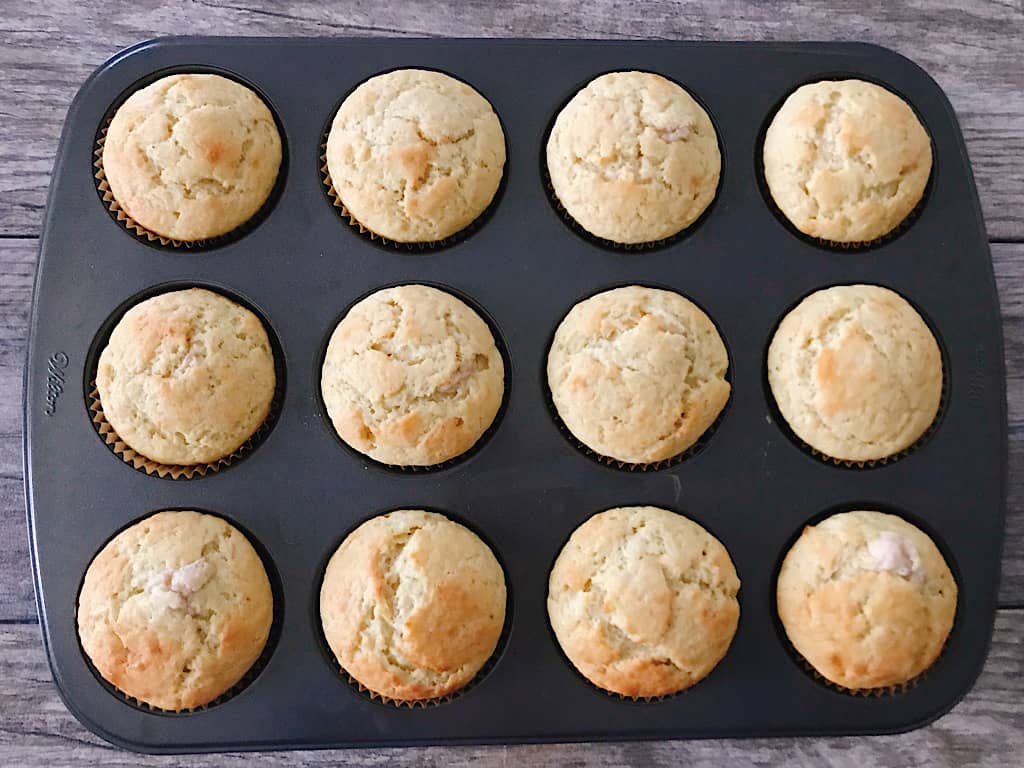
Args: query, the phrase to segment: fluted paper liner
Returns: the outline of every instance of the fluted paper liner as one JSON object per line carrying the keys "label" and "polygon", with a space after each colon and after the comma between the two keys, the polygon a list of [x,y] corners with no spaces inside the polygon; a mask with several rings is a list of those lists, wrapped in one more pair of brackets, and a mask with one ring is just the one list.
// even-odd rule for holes
{"label": "fluted paper liner", "polygon": [[251,452],[268,433],[276,417],[280,406],[281,394],[279,388],[275,390],[267,416],[255,432],[234,452],[211,463],[190,465],[170,465],[154,461],[135,451],[120,438],[105,416],[102,404],[94,379],[90,384],[88,399],[88,404],[91,420],[95,429],[111,451],[131,467],[152,476],[177,480],[182,479],[193,479],[217,472],[233,464]]}
{"label": "fluted paper liner", "polygon": [[111,120],[109,118],[97,138],[94,154],[94,177],[98,193],[114,219],[122,225],[132,235],[144,242],[181,249],[202,250],[217,247],[233,241],[245,235],[264,219],[272,206],[275,196],[275,189],[279,183],[281,170],[273,188],[258,211],[248,220],[232,230],[216,237],[193,240],[177,240],[152,232],[128,215],[115,198],[107,180],[103,164],[103,149]]}

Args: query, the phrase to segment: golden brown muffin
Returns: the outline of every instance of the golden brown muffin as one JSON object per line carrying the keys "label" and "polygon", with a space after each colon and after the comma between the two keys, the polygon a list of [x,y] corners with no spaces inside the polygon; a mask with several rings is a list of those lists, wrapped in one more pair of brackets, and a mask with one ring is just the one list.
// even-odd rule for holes
{"label": "golden brown muffin", "polygon": [[812,236],[844,244],[876,240],[897,227],[921,200],[930,175],[932,158],[930,138],[910,106],[883,87],[859,80],[822,81],[802,86],[789,96],[772,121],[766,133],[763,150],[765,178],[776,205],[798,230]]}
{"label": "golden brown muffin", "polygon": [[331,334],[323,366],[321,384],[326,409],[339,436],[350,446],[378,461],[391,465],[426,466],[442,463],[469,450],[493,422],[504,395],[504,365],[488,326],[472,309],[452,295],[429,286],[407,285],[380,290],[353,306]]}
{"label": "golden brown muffin", "polygon": [[548,615],[562,649],[577,669],[596,686],[627,697],[657,697],[684,689],[704,678],[726,654],[737,628],[739,615],[737,596],[740,584],[730,557],[721,543],[699,525],[680,515],[656,507],[623,507],[596,514],[575,530],[556,561],[549,578]]}
{"label": "golden brown muffin", "polygon": [[153,515],[119,533],[97,555],[88,568],[79,597],[77,623],[83,650],[102,677],[128,696],[157,708],[179,711],[206,705],[235,686],[262,654],[270,632],[274,608],[270,584],[261,559],[245,536],[219,517],[188,511],[167,511]]}
{"label": "golden brown muffin", "polygon": [[715,130],[708,115],[683,88],[661,76],[645,72],[615,72],[599,76],[576,94],[557,116],[546,147],[547,167],[556,197],[571,217],[592,235],[623,244],[647,243],[670,237],[692,224],[715,198],[722,162]]}
{"label": "golden brown muffin", "polygon": [[259,319],[249,310],[214,292],[196,288],[160,294],[131,307],[116,325],[99,359],[96,382],[105,417],[122,441],[145,458],[167,465],[210,464],[233,453],[257,431],[268,415],[275,390],[276,376],[268,335]]}
{"label": "golden brown muffin", "polygon": [[473,222],[491,203],[501,180],[506,157],[504,135],[499,121],[488,101],[469,85],[439,72],[413,69],[402,69],[374,77],[361,84],[345,99],[334,119],[327,139],[326,158],[332,185],[351,216],[365,228],[382,237],[402,243],[437,241],[453,235]]}
{"label": "golden brown muffin", "polygon": [[693,303],[674,292],[630,285],[601,293],[575,305],[558,327],[548,355],[547,370],[548,384],[559,416],[575,437],[596,453],[624,462],[644,464],[671,458],[688,449],[711,426],[729,399],[730,385],[724,378],[729,364],[726,349],[711,319]]}
{"label": "golden brown muffin", "polygon": [[495,650],[505,620],[506,590],[503,570],[489,548],[471,531],[439,514],[416,510],[399,510],[367,520],[346,538],[327,565],[320,596],[320,613],[325,636],[342,669],[369,690],[391,700],[410,701],[433,699],[453,693],[471,681]]}
{"label": "golden brown muffin", "polygon": [[252,90],[230,79],[210,74],[181,74],[165,77],[133,93],[113,115],[102,150],[102,166],[112,195],[124,212],[145,230],[176,241],[191,242],[224,235],[249,220],[260,209],[275,185],[282,157],[281,140],[269,108]]}
{"label": "golden brown muffin", "polygon": [[885,688],[905,683],[928,669],[940,654],[953,624],[957,601],[957,585],[940,551],[925,533],[899,517],[872,511],[856,511],[833,515],[815,526],[807,527],[785,557],[777,583],[777,608],[786,633],[795,648],[824,678],[849,689]]}
{"label": "golden brown muffin", "polygon": [[809,295],[781,321],[768,350],[769,384],[782,415],[795,434],[813,448],[835,459],[854,461],[878,460],[897,454],[917,441],[934,421],[940,405],[943,385],[943,368],[940,350],[932,333],[915,309],[897,293],[879,286],[854,285],[829,287]]}

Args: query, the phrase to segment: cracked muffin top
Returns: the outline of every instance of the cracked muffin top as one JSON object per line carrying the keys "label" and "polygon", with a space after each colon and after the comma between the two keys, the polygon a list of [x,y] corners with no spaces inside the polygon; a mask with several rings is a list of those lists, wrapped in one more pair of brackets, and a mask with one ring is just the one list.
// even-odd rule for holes
{"label": "cracked muffin top", "polygon": [[119,533],[97,554],[87,569],[78,601],[77,625],[82,647],[101,676],[126,695],[152,706],[176,712],[206,705],[235,686],[262,654],[271,628],[274,607],[270,584],[260,557],[246,537],[227,522],[215,516],[191,511],[164,511],[142,520]]}
{"label": "cracked muffin top", "polygon": [[250,219],[260,209],[275,185],[282,157],[281,140],[269,108],[252,90],[230,79],[210,74],[180,74],[164,77],[132,94],[117,110],[108,129],[102,152],[103,169],[112,194],[125,213],[145,230],[176,241],[189,242],[225,235]]}
{"label": "cracked muffin top", "polygon": [[165,465],[210,464],[233,453],[257,431],[269,414],[276,384],[273,355],[265,328],[255,314],[225,297],[204,289],[195,288],[161,294],[140,302],[128,310],[115,327],[98,361],[96,383],[106,420],[125,444],[146,458]]}
{"label": "cracked muffin top", "polygon": [[442,463],[469,450],[490,426],[498,411],[504,394],[504,364],[488,325],[466,304],[446,292],[424,285],[404,285],[378,291],[354,305],[337,326],[329,342],[322,369],[321,386],[325,406],[337,433],[348,445],[380,462],[393,465],[426,466]]}
{"label": "cracked muffin top", "polygon": [[772,338],[767,357],[769,385],[783,418],[798,437],[814,449],[834,459],[857,462],[884,459],[912,446],[928,429],[939,411],[943,387],[943,367],[939,345],[918,312],[898,293],[874,285],[832,286],[809,295],[784,318]]}
{"label": "cracked muffin top", "polygon": [[726,548],[701,526],[681,515],[656,507],[621,507],[596,514],[575,530],[559,555],[550,573],[547,603],[549,619],[563,651],[578,670],[598,687],[628,697],[658,697],[684,689],[704,678],[726,654],[738,625],[740,583]]}
{"label": "cracked muffin top", "polygon": [[821,81],[803,86],[790,95],[774,117],[766,133],[763,150],[765,178],[775,204],[798,230],[811,236],[841,243],[871,242],[895,229],[921,200],[930,175],[932,160],[931,140],[909,104],[881,86],[859,80]]}
{"label": "cracked muffin top", "polygon": [[506,159],[505,138],[499,121],[489,102],[469,85],[440,72],[413,69],[402,69],[373,77],[358,86],[344,101],[335,116],[327,139],[326,160],[333,187],[352,218],[366,229],[382,237],[402,243],[430,242],[444,239],[467,227],[488,207],[497,192]]}
{"label": "cracked muffin top", "polygon": [[567,103],[555,120],[546,148],[547,167],[556,197],[571,217],[590,234],[621,244],[642,244],[671,237],[692,224],[715,198],[722,163],[716,133],[709,116],[683,88],[660,75],[636,71],[605,74],[594,79]]}
{"label": "cracked muffin top", "polygon": [[776,594],[779,617],[794,648],[826,679],[852,690],[895,686],[909,681],[930,667],[939,655],[953,625],[957,601],[957,585],[939,549],[924,532],[898,516],[874,511],[855,511],[836,514],[804,530],[783,561],[778,578]]}
{"label": "cracked muffin top", "polygon": [[696,305],[675,292],[638,286],[627,286],[603,292],[576,304],[558,326],[547,358],[547,379],[555,408],[566,427],[579,441],[601,456],[633,464],[648,464],[677,456],[693,445],[714,422],[728,400],[731,386],[725,377],[729,362],[725,345],[710,318]]}
{"label": "cracked muffin top", "polygon": [[439,514],[417,510],[399,510],[367,520],[347,537],[329,561],[320,593],[320,614],[325,637],[341,668],[370,691],[390,699],[409,702],[450,695],[470,682],[494,652],[505,621],[506,589],[504,572],[488,546],[471,531]]}

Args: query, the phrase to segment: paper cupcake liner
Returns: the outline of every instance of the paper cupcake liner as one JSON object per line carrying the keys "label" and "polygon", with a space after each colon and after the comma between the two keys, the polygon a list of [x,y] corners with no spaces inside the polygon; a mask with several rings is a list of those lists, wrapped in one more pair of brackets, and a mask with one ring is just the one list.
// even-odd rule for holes
{"label": "paper cupcake liner", "polygon": [[199,478],[214,473],[232,465],[246,456],[265,438],[279,413],[281,401],[281,393],[279,389],[275,390],[267,416],[257,430],[238,448],[234,452],[212,463],[189,465],[170,465],[154,461],[135,451],[120,438],[105,416],[95,379],[89,384],[88,407],[92,423],[98,434],[113,453],[132,468],[149,475],[164,478],[169,477],[174,480]]}
{"label": "paper cupcake liner", "polygon": [[845,469],[864,470],[893,464],[913,453],[926,443],[938,429],[943,418],[948,404],[948,368],[943,360],[944,377],[939,405],[934,418],[926,430],[909,446],[893,454],[879,459],[860,461],[835,458],[813,447],[796,434],[779,410],[770,386],[766,384],[771,404],[771,418],[784,434],[799,448],[806,454],[826,465]]}
{"label": "paper cupcake liner", "polygon": [[542,170],[544,186],[549,199],[559,216],[568,227],[578,235],[589,242],[603,248],[624,253],[633,252],[653,251],[673,244],[683,239],[696,229],[714,203],[714,198],[695,220],[678,232],[668,237],[642,243],[621,243],[597,236],[584,228],[565,208],[556,194],[545,162]]}
{"label": "paper cupcake liner", "polygon": [[254,229],[267,215],[275,202],[277,186],[280,182],[281,168],[274,186],[259,210],[245,222],[232,230],[216,237],[193,240],[179,240],[160,235],[149,230],[128,215],[115,198],[107,180],[103,163],[103,149],[110,123],[112,118],[108,118],[98,134],[94,151],[94,177],[98,194],[112,218],[120,224],[137,239],[151,245],[158,245],[173,249],[181,249],[197,251],[215,248],[239,239]]}
{"label": "paper cupcake liner", "polygon": [[500,187],[489,204],[475,219],[460,230],[445,238],[431,241],[403,242],[385,237],[362,225],[344,204],[334,186],[330,174],[326,156],[327,134],[325,133],[321,140],[319,161],[322,184],[328,200],[347,224],[369,241],[400,252],[426,252],[439,250],[463,241],[481,228],[496,207],[500,193]]}
{"label": "paper cupcake liner", "polygon": [[916,676],[905,682],[889,686],[874,688],[848,688],[832,681],[825,677],[799,653],[790,645],[790,651],[801,666],[812,678],[829,689],[847,695],[860,698],[884,698],[901,694],[913,689],[927,676],[930,668],[925,670]]}
{"label": "paper cupcake liner", "polygon": [[677,455],[651,463],[631,463],[609,457],[595,451],[577,438],[563,421],[555,405],[549,389],[545,386],[545,399],[550,414],[559,430],[570,444],[587,457],[601,465],[624,471],[638,473],[659,471],[673,467],[700,453],[708,444],[724,418],[729,403],[727,402],[711,425],[703,432],[693,444]]}
{"label": "paper cupcake liner", "polygon": [[364,685],[342,667],[328,647],[325,640],[321,640],[335,668],[339,672],[341,677],[351,688],[365,698],[376,703],[401,709],[425,709],[442,705],[458,698],[478,686],[496,665],[498,657],[505,640],[504,631],[494,652],[472,679],[460,688],[442,696],[426,699],[407,700],[389,697],[374,691]]}

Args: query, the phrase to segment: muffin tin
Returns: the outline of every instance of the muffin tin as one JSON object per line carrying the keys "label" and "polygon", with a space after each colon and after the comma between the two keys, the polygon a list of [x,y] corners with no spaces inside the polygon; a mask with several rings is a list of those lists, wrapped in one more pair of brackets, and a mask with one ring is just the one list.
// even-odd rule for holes
{"label": "muffin tin", "polygon": [[[115,744],[146,752],[177,752],[371,745],[489,743],[893,732],[921,726],[949,710],[969,690],[985,659],[995,611],[1006,488],[1006,419],[1001,330],[991,260],[968,159],[954,113],[939,87],[917,65],[886,49],[851,43],[806,44],[475,40],[330,40],[178,38],[143,43],[112,58],[83,86],[69,111],[54,171],[36,285],[25,388],[26,482],[36,590],[43,635],[55,680],[68,707],[91,730]],[[220,514],[253,536],[279,578],[279,638],[264,666],[242,691],[202,710],[180,715],[148,711],[120,697],[96,677],[83,655],[75,628],[76,599],[84,571],[105,542],[126,525],[159,509],[199,509]],[[436,706],[405,710],[369,699],[341,677],[321,638],[316,602],[325,563],[345,533],[367,517],[404,506],[441,510],[483,534],[505,567],[510,597],[505,639],[483,677],[463,694]],[[571,531],[597,511],[629,504],[652,504],[685,513],[726,544],[742,581],[739,629],[729,653],[709,677],[690,690],[660,701],[634,702],[602,693],[584,681],[563,656],[548,625],[545,603],[548,572]],[[119,309],[157,287],[210,286],[255,307],[278,341],[288,379],[276,425],[244,459],[205,477],[174,480],[137,472],[109,450],[92,425],[86,400],[97,353]],[[406,473],[375,464],[340,446],[324,411],[318,385],[323,348],[342,310],[379,286],[421,281],[451,290],[482,309],[508,355],[506,406],[495,428],[469,457],[432,472]],[[573,303],[609,287],[638,283],[678,290],[708,311],[729,347],[732,400],[700,452],[663,469],[635,473],[601,463],[577,450],[562,434],[546,403],[544,364],[552,332]],[[804,669],[777,628],[773,595],[778,564],[800,527],[830,511],[857,507],[902,513],[936,540],[958,580],[961,605],[945,653],[917,685],[901,693],[862,698],[829,688]],[[407,66],[434,68],[468,81],[491,101],[504,126],[509,153],[503,190],[486,221],[458,243],[425,253],[384,247],[347,225],[324,193],[319,162],[324,128],[344,93],[374,73]],[[96,138],[113,106],[135,87],[171,70],[222,71],[257,88],[282,126],[286,156],[280,193],[255,227],[217,248],[177,249],[141,241],[110,216],[97,193],[93,165]],[[940,422],[928,438],[901,460],[868,470],[832,467],[805,453],[777,423],[764,373],[766,348],[778,320],[801,298],[821,286],[864,281],[892,287],[924,311],[943,349],[949,389]],[[718,131],[724,164],[716,201],[686,235],[655,249],[626,252],[583,238],[557,213],[543,182],[542,144],[557,109],[594,75],[617,69],[650,69],[682,83],[706,107]],[[832,250],[797,236],[776,217],[759,184],[760,135],[783,98],[803,82],[851,76],[877,81],[906,99],[919,113],[934,142],[933,179],[916,219],[897,236],[863,252]]]}

